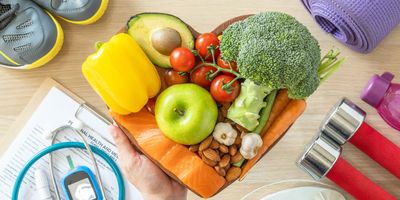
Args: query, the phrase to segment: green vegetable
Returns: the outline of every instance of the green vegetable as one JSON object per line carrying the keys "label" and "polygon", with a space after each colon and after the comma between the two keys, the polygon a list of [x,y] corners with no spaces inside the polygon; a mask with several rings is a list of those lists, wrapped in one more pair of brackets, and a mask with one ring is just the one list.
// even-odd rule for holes
{"label": "green vegetable", "polygon": [[232,164],[232,165],[237,167],[241,167],[245,160],[243,157],[241,160],[237,162]]}
{"label": "green vegetable", "polygon": [[[311,34],[306,27],[291,16],[283,13],[275,12],[265,12],[247,18],[246,20],[233,24],[224,31],[221,40],[220,47],[222,58],[228,61],[236,61],[238,66],[239,71],[242,77],[253,81],[257,84],[268,87],[270,91],[286,88],[288,88],[289,98],[294,99],[303,99],[309,97],[316,90],[320,83],[321,79],[325,78],[335,71],[342,64],[343,60],[338,61],[337,58],[340,52],[332,50],[327,54],[329,62],[324,65],[321,61],[320,49],[317,41]],[[320,74],[323,70],[324,74]]]}
{"label": "green vegetable", "polygon": [[266,106],[266,102],[264,102],[264,98],[271,92],[270,88],[258,85],[247,78],[241,85],[241,91],[239,95],[230,107],[228,111],[227,117],[243,127],[250,131],[254,130],[259,124],[258,120],[260,117],[259,113],[262,108]]}
{"label": "green vegetable", "polygon": [[266,124],[269,118],[271,110],[275,100],[277,94],[277,90],[274,90],[267,96],[265,101],[267,105],[261,110],[260,115],[259,124],[256,128],[256,129],[252,131],[253,133],[262,134],[261,132],[264,127]]}
{"label": "green vegetable", "polygon": [[236,60],[237,57],[239,53],[241,39],[241,35],[236,33],[243,32],[245,27],[243,21],[239,21],[229,26],[223,33],[223,38],[221,42],[224,42],[224,46],[220,46],[220,50],[224,52],[223,57],[224,60],[228,60],[231,61]]}
{"label": "green vegetable", "polygon": [[[267,122],[269,118],[272,107],[273,104],[278,91],[276,90],[274,91],[273,91],[267,96],[265,101],[267,104],[267,106],[263,108],[262,109],[260,113],[261,116],[259,120],[259,124],[255,130],[251,132],[253,132],[259,134],[261,134],[261,132]],[[244,163],[245,159],[243,157],[241,160],[235,163],[233,163],[234,166],[239,167]]]}

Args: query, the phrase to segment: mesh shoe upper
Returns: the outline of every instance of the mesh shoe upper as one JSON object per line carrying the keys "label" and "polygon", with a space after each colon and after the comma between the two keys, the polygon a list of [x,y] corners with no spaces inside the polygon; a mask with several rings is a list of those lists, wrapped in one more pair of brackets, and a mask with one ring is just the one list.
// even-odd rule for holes
{"label": "mesh shoe upper", "polygon": [[[44,56],[51,51],[55,44],[58,34],[56,25],[52,18],[38,6],[30,0],[0,0],[0,65],[12,67],[28,65],[36,61]],[[10,11],[14,11],[11,15]]]}
{"label": "mesh shoe upper", "polygon": [[75,21],[83,21],[88,19],[94,16],[101,6],[102,0],[32,0],[35,2],[46,9],[50,12],[60,16],[68,20]]}

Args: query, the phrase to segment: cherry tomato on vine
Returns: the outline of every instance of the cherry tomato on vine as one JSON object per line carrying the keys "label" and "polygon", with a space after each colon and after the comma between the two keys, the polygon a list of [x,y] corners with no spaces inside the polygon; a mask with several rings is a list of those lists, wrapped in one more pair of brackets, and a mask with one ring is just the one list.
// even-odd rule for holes
{"label": "cherry tomato on vine", "polygon": [[215,34],[211,33],[203,33],[197,38],[195,43],[195,47],[201,57],[208,61],[212,61],[213,60],[211,55],[208,55],[208,47],[212,45],[217,47],[214,54],[215,58],[217,58],[218,57],[220,53],[219,46],[220,42],[218,38]]}
{"label": "cherry tomato on vine", "polygon": [[210,85],[212,80],[207,80],[207,76],[217,71],[217,70],[215,67],[211,66],[202,66],[193,71],[190,76],[192,82],[196,84],[205,88],[208,88]]}
{"label": "cherry tomato on vine", "polygon": [[193,53],[188,49],[183,47],[180,47],[173,50],[170,55],[170,63],[173,69],[180,72],[187,72],[191,70],[195,65],[196,61],[196,59]]}
{"label": "cherry tomato on vine", "polygon": [[226,85],[229,84],[235,78],[229,75],[218,75],[212,82],[210,88],[210,92],[214,99],[218,102],[223,103],[227,103],[231,102],[239,95],[240,89],[240,84],[236,79],[230,86]]}
{"label": "cherry tomato on vine", "polygon": [[[221,55],[219,55],[217,61],[218,66],[222,67],[221,68],[229,69],[233,68],[231,69],[235,71],[235,72],[239,72],[238,71],[237,67],[236,62],[232,61],[232,63],[231,61],[229,66],[229,63],[224,61],[224,60],[221,59]],[[223,71],[223,74],[234,76],[235,76],[235,75],[229,72],[227,72]]]}
{"label": "cherry tomato on vine", "polygon": [[189,82],[189,75],[187,73],[183,73],[183,74],[174,70],[166,70],[164,74],[164,79],[168,86],[172,85],[185,83]]}

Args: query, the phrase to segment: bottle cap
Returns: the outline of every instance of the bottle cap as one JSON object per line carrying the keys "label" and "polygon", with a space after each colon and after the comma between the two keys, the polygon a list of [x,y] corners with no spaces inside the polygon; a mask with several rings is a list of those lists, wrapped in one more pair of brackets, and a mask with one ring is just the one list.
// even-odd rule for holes
{"label": "bottle cap", "polygon": [[381,76],[375,75],[370,79],[363,91],[360,98],[367,103],[374,107],[376,107],[381,101],[389,87],[394,77],[394,75],[388,72],[384,72]]}

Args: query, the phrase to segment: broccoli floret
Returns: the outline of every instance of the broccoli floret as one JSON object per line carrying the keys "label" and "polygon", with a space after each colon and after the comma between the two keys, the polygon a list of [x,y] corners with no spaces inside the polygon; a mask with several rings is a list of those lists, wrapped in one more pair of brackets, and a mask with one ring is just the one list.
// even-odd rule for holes
{"label": "broccoli floret", "polygon": [[236,61],[240,73],[244,78],[249,79],[260,85],[276,89],[288,88],[290,97],[297,99],[302,99],[311,95],[316,89],[320,82],[319,69],[321,57],[318,42],[311,34],[306,27],[291,16],[283,13],[275,12],[265,12],[250,17],[240,23],[236,23],[230,27],[223,33],[220,47],[222,56],[224,59]]}
{"label": "broccoli floret", "polygon": [[288,94],[289,98],[294,99],[304,99],[304,96],[308,97],[309,96],[317,89],[320,83],[320,77],[316,74],[311,72],[310,77],[309,77],[301,81],[296,85],[290,89],[288,90]]}
{"label": "broccoli floret", "polygon": [[240,46],[240,35],[236,33],[241,32],[244,30],[244,22],[242,21],[238,21],[240,22],[236,22],[231,25],[226,29],[223,32],[224,37],[221,38],[221,42],[220,43],[224,45],[220,45],[220,50],[225,52],[223,56],[223,59],[227,61],[231,61],[236,60],[237,57],[239,52]]}

